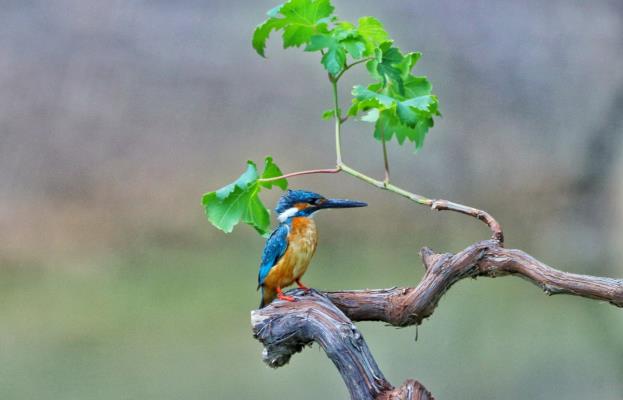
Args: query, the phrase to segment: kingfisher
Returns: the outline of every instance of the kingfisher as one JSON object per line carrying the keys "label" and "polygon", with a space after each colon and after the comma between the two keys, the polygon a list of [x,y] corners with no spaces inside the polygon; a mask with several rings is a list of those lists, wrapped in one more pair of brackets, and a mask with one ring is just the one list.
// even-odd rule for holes
{"label": "kingfisher", "polygon": [[276,298],[288,301],[296,301],[293,297],[284,295],[282,289],[296,282],[297,286],[305,291],[310,290],[299,281],[307,269],[316,249],[318,236],[313,214],[321,209],[363,207],[368,205],[366,203],[344,199],[329,199],[319,194],[303,190],[288,190],[280,199],[275,209],[278,215],[279,225],[271,234],[267,240],[264,248],[258,276],[258,289],[261,289],[262,297],[260,308],[264,307]]}

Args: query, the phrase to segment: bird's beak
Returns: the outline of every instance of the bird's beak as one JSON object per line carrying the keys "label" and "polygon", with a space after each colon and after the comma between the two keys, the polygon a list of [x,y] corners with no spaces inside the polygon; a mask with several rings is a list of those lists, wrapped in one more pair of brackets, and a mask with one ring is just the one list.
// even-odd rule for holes
{"label": "bird's beak", "polygon": [[367,206],[367,203],[363,202],[350,200],[346,199],[327,199],[326,201],[319,205],[319,208],[346,208],[363,207]]}

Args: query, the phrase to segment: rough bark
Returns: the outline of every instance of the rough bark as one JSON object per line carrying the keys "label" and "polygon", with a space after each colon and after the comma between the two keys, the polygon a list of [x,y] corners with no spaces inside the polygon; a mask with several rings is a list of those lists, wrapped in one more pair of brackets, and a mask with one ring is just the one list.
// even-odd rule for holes
{"label": "rough bark", "polygon": [[293,354],[300,352],[306,346],[317,342],[333,362],[341,375],[350,394],[351,399],[362,400],[424,400],[433,399],[429,392],[418,382],[409,379],[401,388],[394,388],[386,379],[373,358],[363,337],[355,325],[323,294],[312,289],[307,293],[300,290],[288,292],[297,296],[298,301],[294,303],[277,301],[265,308],[253,311],[251,316],[254,336],[264,344],[264,350],[262,356],[265,363],[274,368],[280,367],[286,364]]}
{"label": "rough bark", "polygon": [[452,285],[463,278],[472,277],[494,277],[508,275],[515,275],[525,279],[542,288],[547,295],[569,294],[608,302],[618,307],[623,307],[623,280],[568,273],[554,269],[539,261],[521,250],[502,248],[495,241],[487,240],[475,244],[454,255],[449,253],[437,254],[428,248],[420,250],[426,273],[416,288],[398,288],[328,292],[328,296],[352,321],[381,321],[397,326],[418,325],[433,313],[440,299]]}
{"label": "rough bark", "polygon": [[567,273],[552,268],[520,250],[503,248],[498,240],[487,240],[473,244],[457,254],[438,254],[425,247],[420,252],[426,272],[416,288],[399,288],[345,291],[321,293],[314,290],[307,293],[299,289],[288,291],[289,295],[295,297],[295,302],[275,301],[265,308],[251,312],[254,336],[265,345],[263,360],[272,367],[279,367],[288,362],[291,356],[313,342],[319,343],[338,369],[353,399],[413,399],[432,399],[431,394],[418,382],[409,379],[400,388],[394,388],[384,377],[373,358],[363,338],[351,321],[382,321],[395,326],[418,325],[433,313],[440,299],[453,284],[464,278],[473,277],[494,277],[508,275],[516,275],[542,288],[548,295],[569,294],[608,302],[618,307],[623,307],[623,280]]}

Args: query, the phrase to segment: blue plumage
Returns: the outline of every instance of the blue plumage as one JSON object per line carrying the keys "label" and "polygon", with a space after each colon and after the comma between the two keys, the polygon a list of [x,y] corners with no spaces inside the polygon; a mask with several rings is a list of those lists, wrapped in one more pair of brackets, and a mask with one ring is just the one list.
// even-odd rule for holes
{"label": "blue plumage", "polygon": [[288,245],[289,224],[283,223],[276,228],[271,234],[267,240],[264,249],[258,275],[258,288],[263,284],[266,277],[272,268],[285,253]]}
{"label": "blue plumage", "polygon": [[322,195],[313,192],[302,190],[288,190],[280,199],[275,209],[275,210],[279,215],[296,204],[299,203],[313,204],[324,198]]}

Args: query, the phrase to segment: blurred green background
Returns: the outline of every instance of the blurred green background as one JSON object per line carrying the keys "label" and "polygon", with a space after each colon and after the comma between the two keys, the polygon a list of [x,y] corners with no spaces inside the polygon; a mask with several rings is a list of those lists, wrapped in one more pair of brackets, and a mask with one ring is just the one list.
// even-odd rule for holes
{"label": "blurred green background", "polygon": [[[333,366],[316,345],[295,356],[287,367],[272,371],[260,361],[261,345],[251,337],[249,313],[260,302],[255,286],[263,239],[245,226],[226,236],[206,222],[200,203],[202,193],[230,182],[242,172],[246,160],[272,155],[284,171],[333,166],[332,124],[319,119],[332,97],[318,58],[295,50],[282,51],[279,40],[271,40],[265,61],[250,46],[251,31],[275,1],[182,1],[3,0],[0,19],[0,399],[267,399],[291,395],[301,399],[342,399],[348,396]],[[408,1],[334,0],[338,15],[347,20],[370,14],[381,19],[400,47],[424,52],[415,73],[428,75],[438,93],[443,114],[420,153],[391,144],[392,175],[398,185],[428,196],[446,198],[488,210],[504,224],[508,247],[519,247],[551,265],[567,271],[623,278],[623,118],[623,8],[620,1]],[[623,399],[623,311],[603,303],[564,296],[550,297],[518,278],[461,281],[443,298],[435,314],[420,327],[417,343],[415,328],[396,329],[376,323],[358,323],[386,377],[397,386],[410,377],[418,379],[440,399]],[[455,251],[489,235],[484,225],[461,215],[432,212],[343,175],[291,179],[291,186],[370,202],[367,209],[319,214],[320,246],[304,282],[319,289],[375,288],[417,284],[422,272],[418,249],[426,245],[440,251]],[[369,126],[357,122],[345,125],[345,162],[380,177],[382,157]],[[361,70],[341,86],[345,104],[351,84],[367,81]],[[265,203],[273,205],[280,193],[265,194]]]}

